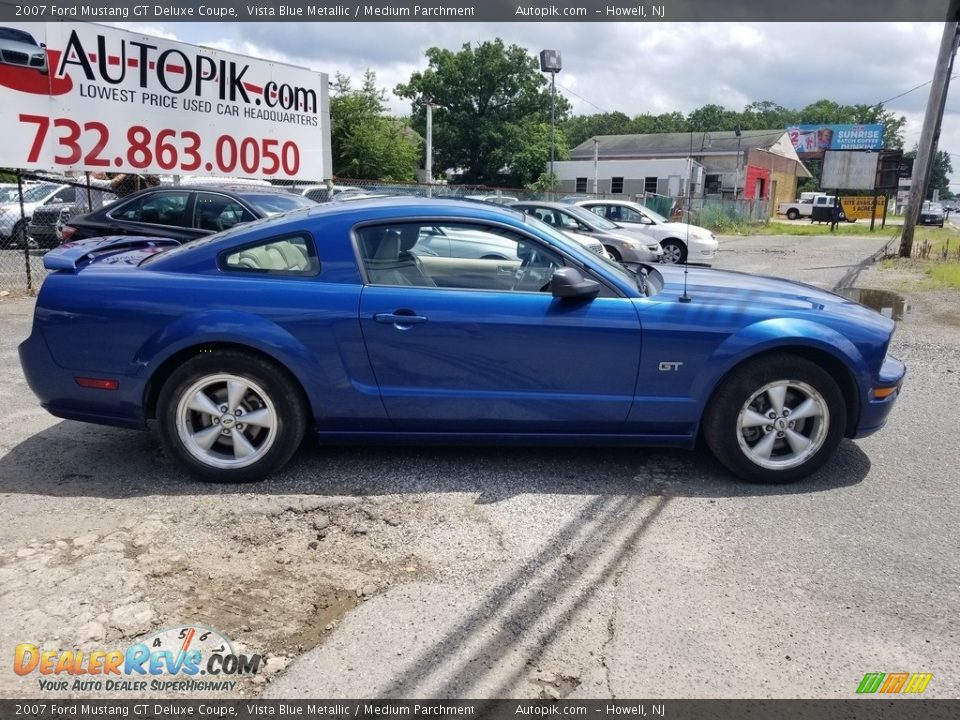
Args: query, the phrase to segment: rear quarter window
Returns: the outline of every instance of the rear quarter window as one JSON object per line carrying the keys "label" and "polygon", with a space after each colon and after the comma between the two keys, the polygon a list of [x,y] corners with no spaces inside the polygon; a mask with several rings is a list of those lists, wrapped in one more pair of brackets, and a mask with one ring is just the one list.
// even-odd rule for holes
{"label": "rear quarter window", "polygon": [[320,263],[312,237],[304,233],[295,233],[258,241],[240,248],[234,248],[221,253],[218,264],[221,271],[267,275],[294,276],[313,276],[319,273]]}

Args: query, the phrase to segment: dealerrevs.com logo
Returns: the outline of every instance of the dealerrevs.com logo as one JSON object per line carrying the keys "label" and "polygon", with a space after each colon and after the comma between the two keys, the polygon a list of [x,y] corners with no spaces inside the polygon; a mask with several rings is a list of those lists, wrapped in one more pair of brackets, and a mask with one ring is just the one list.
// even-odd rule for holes
{"label": "dealerrevs.com logo", "polygon": [[162,630],[125,649],[83,651],[75,650],[46,650],[28,642],[15,646],[13,670],[18,675],[26,677],[36,675],[39,689],[45,692],[69,691],[128,692],[158,691],[169,692],[213,692],[234,690],[238,677],[254,675],[260,670],[262,655],[237,653],[231,641],[219,631],[201,626],[181,626]]}

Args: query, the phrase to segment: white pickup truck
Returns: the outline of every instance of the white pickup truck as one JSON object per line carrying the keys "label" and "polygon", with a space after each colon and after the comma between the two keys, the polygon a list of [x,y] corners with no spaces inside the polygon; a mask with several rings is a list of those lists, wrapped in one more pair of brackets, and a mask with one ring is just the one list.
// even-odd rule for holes
{"label": "white pickup truck", "polygon": [[[786,215],[788,219],[795,220],[801,217],[812,217],[815,208],[833,208],[836,202],[836,197],[825,193],[813,192],[801,193],[800,199],[795,202],[781,203],[778,207],[778,214]],[[846,220],[841,207],[840,216],[839,220]]]}

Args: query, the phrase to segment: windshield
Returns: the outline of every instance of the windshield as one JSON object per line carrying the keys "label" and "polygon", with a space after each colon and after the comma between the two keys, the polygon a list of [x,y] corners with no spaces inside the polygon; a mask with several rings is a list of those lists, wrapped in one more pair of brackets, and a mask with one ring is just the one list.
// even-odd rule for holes
{"label": "windshield", "polygon": [[27,44],[36,45],[37,44],[33,37],[27,33],[12,28],[0,27],[0,39],[9,40]]}
{"label": "windshield", "polygon": [[658,222],[663,223],[668,223],[671,221],[669,219],[663,216],[647,207],[643,206],[642,209],[642,214],[644,214]]}
{"label": "windshield", "polygon": [[[41,201],[57,189],[58,186],[53,184],[43,184],[26,188],[23,193],[23,200],[27,203]],[[16,198],[16,194],[14,190],[14,199]]]}
{"label": "windshield", "polygon": [[[531,215],[525,213],[523,217],[526,223],[549,237],[561,240],[566,247],[572,245],[576,246],[579,244],[568,236],[550,225]],[[605,267],[621,277],[625,282],[632,283],[637,283],[637,277],[630,271],[620,264],[603,256],[591,252],[597,261],[601,262]]]}
{"label": "windshield", "polygon": [[603,230],[617,230],[618,226],[594,213],[579,206],[573,206],[564,209],[578,219],[591,226]]}
{"label": "windshield", "polygon": [[315,201],[299,195],[278,193],[241,193],[241,197],[258,209],[267,217],[303,208],[312,207],[316,205]]}

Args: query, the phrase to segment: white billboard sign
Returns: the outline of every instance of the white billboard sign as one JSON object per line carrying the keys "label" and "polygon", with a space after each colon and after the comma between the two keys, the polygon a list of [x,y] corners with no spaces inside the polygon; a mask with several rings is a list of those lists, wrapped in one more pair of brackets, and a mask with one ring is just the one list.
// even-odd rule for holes
{"label": "white billboard sign", "polygon": [[820,185],[824,189],[855,190],[871,190],[875,188],[879,155],[875,152],[865,151],[840,151],[826,150],[824,155]]}
{"label": "white billboard sign", "polygon": [[7,23],[0,28],[0,166],[37,169],[165,174],[188,174],[319,180],[331,178],[328,78],[327,74],[88,23]]}

